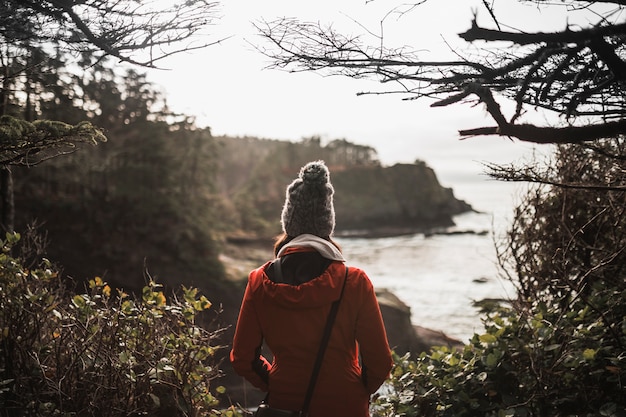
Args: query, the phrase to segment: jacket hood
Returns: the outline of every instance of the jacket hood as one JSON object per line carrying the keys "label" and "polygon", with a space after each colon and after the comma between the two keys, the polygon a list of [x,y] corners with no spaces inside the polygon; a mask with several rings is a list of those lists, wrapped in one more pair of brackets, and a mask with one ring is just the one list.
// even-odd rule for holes
{"label": "jacket hood", "polygon": [[339,299],[345,276],[346,267],[343,262],[335,261],[319,276],[309,281],[299,285],[293,285],[273,282],[267,275],[266,270],[271,263],[269,262],[252,272],[250,276],[250,283],[254,289],[258,289],[262,291],[264,295],[283,307],[293,309],[305,309],[318,307],[329,304]]}

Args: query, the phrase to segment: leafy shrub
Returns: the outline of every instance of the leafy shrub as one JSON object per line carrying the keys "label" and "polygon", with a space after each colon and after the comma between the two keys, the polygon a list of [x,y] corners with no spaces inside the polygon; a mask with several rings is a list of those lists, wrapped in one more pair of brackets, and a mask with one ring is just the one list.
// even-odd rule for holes
{"label": "leafy shrub", "polygon": [[626,179],[626,142],[622,139],[598,142],[593,146],[563,146],[558,148],[555,163],[540,177],[531,169],[506,174],[532,176],[538,182],[554,186],[533,188],[516,212],[508,237],[507,250],[499,255],[505,271],[515,271],[512,281],[518,288],[518,297],[511,305],[485,304],[483,308],[485,333],[474,336],[461,351],[438,348],[412,362],[408,357],[397,358],[392,377],[375,404],[376,416],[466,416],[507,417],[626,416],[626,194],[622,189]]}
{"label": "leafy shrub", "polygon": [[[413,361],[408,357],[396,357],[391,379],[376,402],[374,416],[482,416],[488,417],[527,416],[625,416],[626,400],[623,382],[626,375],[626,353],[621,346],[599,336],[603,333],[602,325],[587,309],[573,310],[565,315],[542,304],[535,312],[521,315],[513,308],[491,306],[485,320],[485,334],[476,334],[462,350],[451,350],[445,347],[437,348]],[[621,344],[626,343],[626,330],[622,321]]]}
{"label": "leafy shrub", "polygon": [[216,395],[223,392],[223,386],[212,387],[211,383],[220,375],[219,362],[215,356],[218,331],[209,332],[195,323],[198,314],[210,308],[211,303],[194,288],[183,288],[180,296],[168,301],[158,284],[150,282],[144,287],[141,296],[133,297],[120,290],[113,290],[99,277],[90,280],[88,291],[83,294],[73,294],[67,289],[55,268],[45,258],[39,267],[29,270],[17,259],[11,256],[11,247],[20,239],[18,234],[8,234],[0,258],[0,408],[4,416],[137,416],[141,415],[194,416],[239,415],[235,407],[220,411]]}

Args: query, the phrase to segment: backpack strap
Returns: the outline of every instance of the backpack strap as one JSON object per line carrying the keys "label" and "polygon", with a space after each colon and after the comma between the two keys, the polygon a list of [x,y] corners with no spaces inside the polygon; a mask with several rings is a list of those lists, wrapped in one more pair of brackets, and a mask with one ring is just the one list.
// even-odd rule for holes
{"label": "backpack strap", "polygon": [[349,268],[346,266],[345,276],[339,299],[333,302],[328,316],[321,343],[319,348],[307,391],[300,415],[303,416],[308,416],[308,410],[312,397],[313,392],[322,363],[324,355],[331,333],[332,328],[337,314],[338,308],[344,292],[348,275]]}

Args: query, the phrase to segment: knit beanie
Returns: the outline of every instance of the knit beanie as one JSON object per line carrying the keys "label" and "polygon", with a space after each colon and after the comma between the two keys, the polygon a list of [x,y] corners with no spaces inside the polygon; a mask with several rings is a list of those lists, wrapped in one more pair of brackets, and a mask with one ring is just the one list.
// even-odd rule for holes
{"label": "knit beanie", "polygon": [[281,217],[283,231],[289,236],[294,237],[305,233],[315,235],[322,238],[327,238],[332,235],[335,225],[335,215],[333,203],[334,190],[330,180],[329,171],[323,161],[308,162],[300,171],[298,177],[286,188],[286,198]]}

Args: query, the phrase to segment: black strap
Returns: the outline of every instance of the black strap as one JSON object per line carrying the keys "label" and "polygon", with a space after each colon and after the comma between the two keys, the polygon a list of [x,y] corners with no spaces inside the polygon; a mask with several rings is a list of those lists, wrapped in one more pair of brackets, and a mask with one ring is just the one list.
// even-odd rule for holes
{"label": "black strap", "polygon": [[317,355],[307,391],[300,415],[303,416],[307,416],[308,410],[316,382],[322,363],[324,355],[331,333],[332,328],[336,317],[339,305],[343,295],[348,275],[348,268],[346,265],[346,270],[345,277],[339,299],[333,302],[328,316],[321,343]]}
{"label": "black strap", "polygon": [[275,282],[278,283],[284,283],[283,279],[281,258],[278,258],[274,263],[275,278]]}

